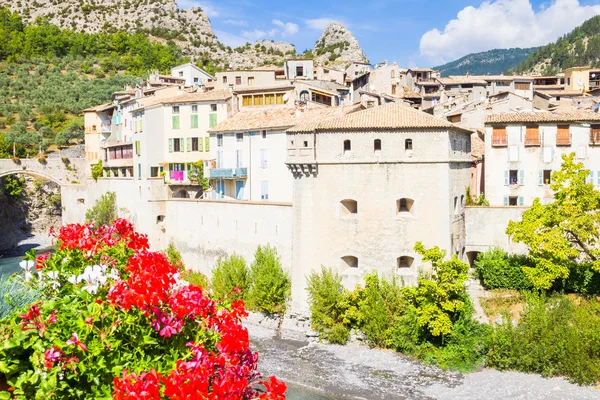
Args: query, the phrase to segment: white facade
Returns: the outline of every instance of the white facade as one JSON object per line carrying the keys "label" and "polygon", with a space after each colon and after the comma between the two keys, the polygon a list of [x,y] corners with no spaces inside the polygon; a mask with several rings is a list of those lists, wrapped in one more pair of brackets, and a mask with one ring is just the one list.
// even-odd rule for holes
{"label": "white facade", "polygon": [[248,132],[241,131],[237,132],[211,133],[211,147],[215,152],[216,168],[210,171],[212,185],[221,196],[221,198],[241,200],[283,202],[290,202],[292,198],[292,177],[285,164],[286,154],[286,135],[284,130],[260,130]]}
{"label": "white facade", "polygon": [[179,66],[177,66],[171,69],[171,75],[178,78],[185,78],[185,86],[198,86],[211,81],[214,79],[213,76],[208,73],[195,65],[190,63]]}
{"label": "white facade", "polygon": [[292,80],[295,79],[314,79],[314,64],[312,59],[298,59],[294,60],[286,60],[284,66],[285,73],[286,79]]}
{"label": "white facade", "polygon": [[[492,206],[530,206],[536,197],[545,202],[551,201],[553,194],[550,188],[551,174],[561,168],[563,154],[576,153],[576,161],[583,162],[584,166],[590,169],[590,179],[595,185],[600,187],[600,146],[590,144],[590,125],[572,122],[558,123],[537,123],[539,135],[539,144],[526,144],[526,137],[527,125],[519,123],[500,125],[496,124],[497,129],[505,126],[506,132],[506,144],[494,142],[493,135],[494,127],[489,124],[486,125],[485,142],[485,195]],[[570,144],[557,145],[557,138],[558,126],[568,127],[570,134]]]}

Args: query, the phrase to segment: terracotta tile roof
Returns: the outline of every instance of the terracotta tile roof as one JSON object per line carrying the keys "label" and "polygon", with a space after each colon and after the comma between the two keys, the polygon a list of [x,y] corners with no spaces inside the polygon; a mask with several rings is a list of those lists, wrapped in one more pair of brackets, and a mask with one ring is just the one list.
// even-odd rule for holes
{"label": "terracotta tile roof", "polygon": [[210,133],[231,132],[236,132],[253,130],[274,129],[278,128],[285,129],[310,121],[319,121],[325,118],[343,115],[356,109],[355,105],[347,107],[338,107],[308,108],[303,111],[294,107],[276,107],[254,108],[243,108],[239,111],[224,121],[209,130]]}
{"label": "terracotta tile roof", "polygon": [[107,111],[115,107],[114,106],[112,103],[106,103],[100,105],[88,108],[83,110],[83,112],[96,112]]}
{"label": "terracotta tile roof", "polygon": [[351,90],[346,86],[337,83],[333,81],[317,80],[300,80],[295,82],[298,85],[305,84],[315,88],[332,92],[345,91]]}
{"label": "terracotta tile roof", "polygon": [[418,86],[439,86],[440,84],[439,82],[433,81],[420,81],[415,84]]}
{"label": "terracotta tile roof", "polygon": [[559,112],[513,113],[505,113],[486,116],[485,124],[512,123],[531,123],[546,122],[550,123],[555,122],[576,122],[580,121],[584,122],[595,121],[600,121],[600,114],[588,111],[576,111],[572,112]]}
{"label": "terracotta tile roof", "polygon": [[420,129],[428,128],[451,129],[472,132],[472,131],[459,127],[443,119],[438,118],[400,103],[389,103],[387,104],[348,114],[340,117],[328,119],[317,123],[313,123],[311,127],[303,126],[297,126],[288,130],[290,132],[331,131],[348,131],[381,130]]}
{"label": "terracotta tile roof", "polygon": [[421,72],[434,72],[434,70],[430,68],[408,68],[408,71]]}
{"label": "terracotta tile roof", "polygon": [[448,77],[435,78],[443,85],[449,85],[470,84],[474,84],[487,85],[487,81],[479,77],[473,76],[452,76]]}
{"label": "terracotta tile roof", "polygon": [[148,98],[140,98],[142,104],[140,108],[144,108],[160,104],[169,104],[193,102],[226,101],[232,97],[231,93],[225,90],[211,90],[206,92],[200,91],[201,92],[184,93],[170,97]]}
{"label": "terracotta tile roof", "polygon": [[237,93],[271,91],[284,91],[291,90],[295,87],[288,83],[276,85],[254,86],[250,86],[238,87],[232,90]]}
{"label": "terracotta tile roof", "polygon": [[481,76],[477,76],[477,77],[486,81],[505,81],[526,80],[532,80],[536,77],[531,76],[519,75],[485,75]]}
{"label": "terracotta tile roof", "polygon": [[480,158],[485,152],[485,143],[483,139],[481,134],[478,132],[476,132],[471,135],[471,155],[475,158]]}
{"label": "terracotta tile roof", "polygon": [[439,98],[441,97],[441,93],[429,93],[427,94],[423,94],[422,97],[424,99],[434,99]]}
{"label": "terracotta tile roof", "polygon": [[566,96],[564,97],[582,96],[586,96],[586,94],[580,91],[576,90],[548,90],[540,91],[536,90],[534,93],[543,97],[547,97],[547,98],[559,96],[559,97]]}

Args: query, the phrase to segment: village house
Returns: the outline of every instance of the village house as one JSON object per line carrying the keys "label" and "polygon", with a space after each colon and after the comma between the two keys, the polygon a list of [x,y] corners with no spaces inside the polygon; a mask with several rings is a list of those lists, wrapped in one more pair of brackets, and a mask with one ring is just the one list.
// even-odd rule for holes
{"label": "village house", "polygon": [[371,93],[380,93],[392,95],[396,95],[399,91],[398,89],[402,86],[406,86],[406,70],[400,67],[397,63],[389,64],[386,62],[377,65],[375,69],[371,71],[369,75],[368,90]]}
{"label": "village house", "polygon": [[91,163],[96,163],[100,160],[102,156],[100,148],[104,146],[111,134],[112,128],[112,114],[114,106],[111,102],[83,110],[84,118],[85,152],[85,158]]}
{"label": "village house", "polygon": [[171,76],[184,79],[184,86],[189,87],[203,85],[214,80],[214,77],[202,69],[192,63],[188,63],[183,65],[177,66],[171,69]]}
{"label": "village house", "polygon": [[574,67],[564,70],[564,78],[565,90],[569,90],[582,92],[586,92],[600,88],[600,69],[592,68],[588,66],[577,66],[579,67]]}
{"label": "village house", "polygon": [[511,113],[491,115],[486,118],[485,125],[485,195],[492,206],[531,206],[535,198],[539,198],[544,202],[551,202],[553,194],[549,186],[552,180],[552,173],[560,169],[563,154],[576,153],[576,159],[590,169],[589,180],[600,187],[600,114],[583,111],[576,111],[569,113],[536,112],[532,113]]}
{"label": "village house", "polygon": [[534,78],[529,76],[515,75],[485,75],[479,77],[487,82],[487,95],[490,96],[505,92],[511,92],[533,101],[533,88]]}
{"label": "village house", "polygon": [[414,244],[420,240],[427,246],[436,245],[449,253],[462,255],[464,245],[463,230],[463,209],[465,202],[465,188],[471,184],[471,131],[396,102],[325,120],[312,119],[287,130],[287,164],[293,178],[293,204],[292,307],[296,310],[306,309],[306,276],[321,266],[333,267],[342,277],[346,288],[352,288],[368,273],[374,271],[387,275],[394,274],[408,283],[415,283],[422,258],[414,252]]}
{"label": "village house", "polygon": [[315,68],[315,77],[317,80],[328,81],[337,83],[341,85],[346,85],[346,72],[342,70],[337,69],[327,66],[320,65]]}
{"label": "village house", "polygon": [[314,79],[314,64],[312,59],[287,59],[284,64],[285,77],[289,80],[302,79]]}

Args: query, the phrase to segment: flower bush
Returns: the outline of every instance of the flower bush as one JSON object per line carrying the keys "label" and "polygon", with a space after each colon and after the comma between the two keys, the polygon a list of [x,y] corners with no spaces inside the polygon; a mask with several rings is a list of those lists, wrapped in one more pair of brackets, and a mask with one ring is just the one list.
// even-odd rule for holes
{"label": "flower bush", "polygon": [[41,398],[104,399],[285,399],[286,385],[272,377],[265,381],[257,370],[258,355],[249,349],[248,333],[239,320],[246,315],[244,302],[228,298],[217,302],[201,287],[181,280],[178,271],[162,253],[149,251],[147,238],[137,233],[128,221],[118,218],[111,226],[101,226],[74,224],[61,227],[55,235],[58,241],[57,252],[24,261],[25,283],[41,293],[44,299],[15,312],[0,322],[0,378],[3,374],[14,392],[0,392],[0,398],[37,399]]}

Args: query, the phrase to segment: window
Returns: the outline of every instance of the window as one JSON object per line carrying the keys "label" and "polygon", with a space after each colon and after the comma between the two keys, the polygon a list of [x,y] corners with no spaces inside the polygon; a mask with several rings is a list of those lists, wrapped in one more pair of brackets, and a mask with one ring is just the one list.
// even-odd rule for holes
{"label": "window", "polygon": [[217,139],[217,147],[222,147],[223,145],[223,134],[218,134],[216,135]]}
{"label": "window", "polygon": [[157,167],[150,167],[150,177],[151,177],[155,178],[159,176],[159,168]]}
{"label": "window", "polygon": [[492,146],[506,146],[507,144],[507,137],[506,126],[495,126],[493,127],[492,136]]}
{"label": "window", "polygon": [[571,144],[570,129],[570,125],[559,125],[557,126],[557,130],[556,145],[559,146],[568,146]]}
{"label": "window", "polygon": [[550,184],[551,182],[551,178],[552,170],[542,170],[544,171],[540,171],[541,180],[540,184]]}
{"label": "window", "polygon": [[402,256],[397,258],[397,268],[400,269],[410,268],[414,262],[414,258],[409,256]]}
{"label": "window", "polygon": [[156,221],[157,224],[163,222],[165,218],[165,215],[158,215]]}
{"label": "window", "polygon": [[236,75],[235,80],[236,85],[241,85],[242,81],[242,80],[241,76],[237,76]]}
{"label": "window", "polygon": [[78,198],[77,201],[78,204],[85,204],[85,199],[83,198]]}
{"label": "window", "polygon": [[222,80],[223,84],[226,84],[227,82],[227,76],[223,76]]}
{"label": "window", "polygon": [[264,97],[264,104],[267,105],[271,105],[275,104],[275,94],[265,94]]}
{"label": "window", "polygon": [[262,130],[261,135],[263,139],[266,139],[267,135],[267,131],[266,130]]}
{"label": "window", "polygon": [[412,150],[413,148],[413,144],[412,139],[406,139],[405,142],[405,150]]}
{"label": "window", "polygon": [[97,130],[97,129],[96,125],[93,125],[92,130],[94,132],[98,131]]}
{"label": "window", "polygon": [[308,141],[304,141],[303,143],[305,148],[306,148],[310,147],[308,145]]}
{"label": "window", "polygon": [[350,199],[345,199],[340,202],[340,217],[345,217],[352,214],[357,214],[358,209],[357,205],[357,201]]}
{"label": "window", "polygon": [[179,71],[178,75],[179,73],[179,77],[183,77],[183,71]]}
{"label": "window", "polygon": [[193,137],[191,140],[191,151],[199,151],[199,138],[197,137]]}
{"label": "window", "polygon": [[600,145],[600,124],[592,124],[590,130],[590,144],[593,145]]}
{"label": "window", "polygon": [[351,150],[351,141],[349,140],[344,140],[343,145],[343,147],[344,153],[352,151]]}
{"label": "window", "polygon": [[309,100],[309,92],[305,90],[302,90],[299,96],[301,101],[306,102]]}
{"label": "window", "polygon": [[260,149],[260,164],[262,169],[264,169],[268,168],[268,149]]}
{"label": "window", "polygon": [[193,79],[194,85],[197,85],[199,82],[199,78],[195,77]]}
{"label": "window", "polygon": [[179,129],[180,129],[180,117],[179,115],[176,115],[172,116],[172,129],[176,130]]}
{"label": "window", "polygon": [[410,213],[412,209],[414,202],[412,199],[406,198],[402,198],[396,201],[396,211],[398,214],[401,213]]}
{"label": "window", "polygon": [[303,66],[299,65],[300,66],[296,66],[296,76],[304,76],[304,71]]}
{"label": "window", "polygon": [[172,106],[172,114],[179,114],[179,106]]}
{"label": "window", "polygon": [[269,198],[269,188],[268,181],[264,180],[262,181],[261,182],[261,200],[268,200]]}
{"label": "window", "polygon": [[375,139],[374,142],[374,150],[376,153],[381,151],[381,140],[379,139]]}
{"label": "window", "polygon": [[190,117],[190,128],[193,129],[197,129],[198,127],[198,115],[196,114],[192,114]]}
{"label": "window", "polygon": [[459,214],[459,209],[458,198],[456,195],[454,198],[454,215]]}
{"label": "window", "polygon": [[587,147],[583,145],[577,147],[576,156],[577,159],[586,159],[587,153]]}
{"label": "window", "polygon": [[527,146],[539,146],[540,144],[539,130],[539,126],[537,125],[527,125],[526,127],[525,144]]}
{"label": "window", "polygon": [[191,108],[192,113],[197,113],[198,111],[198,105],[192,105]]}
{"label": "window", "polygon": [[394,79],[395,77],[395,70],[391,70],[391,79]]}
{"label": "window", "polygon": [[213,112],[217,112],[217,104],[211,104],[210,107],[210,111]]}
{"label": "window", "polygon": [[181,143],[181,139],[179,138],[175,138],[177,139],[173,139],[173,151],[175,152],[179,152],[183,151],[180,149],[182,148]]}
{"label": "window", "polygon": [[516,206],[518,205],[518,201],[519,197],[517,196],[511,196],[507,199],[509,200],[508,203],[509,206]]}
{"label": "window", "polygon": [[243,142],[243,137],[244,137],[243,133],[236,133],[236,142]]}
{"label": "window", "polygon": [[277,93],[276,96],[276,104],[284,104],[284,93]]}
{"label": "window", "polygon": [[394,95],[396,94],[396,85],[392,85],[391,90],[391,94]]}
{"label": "window", "polygon": [[352,256],[345,256],[341,258],[342,262],[342,267],[345,268],[358,268],[358,260],[356,257]]}
{"label": "window", "polygon": [[236,168],[242,168],[244,167],[243,158],[243,150],[239,150],[239,149],[235,151],[236,157]]}
{"label": "window", "polygon": [[524,91],[530,90],[530,83],[522,82],[515,82],[515,90],[526,90]]}
{"label": "window", "polygon": [[254,77],[248,77],[248,86],[254,86]]}

